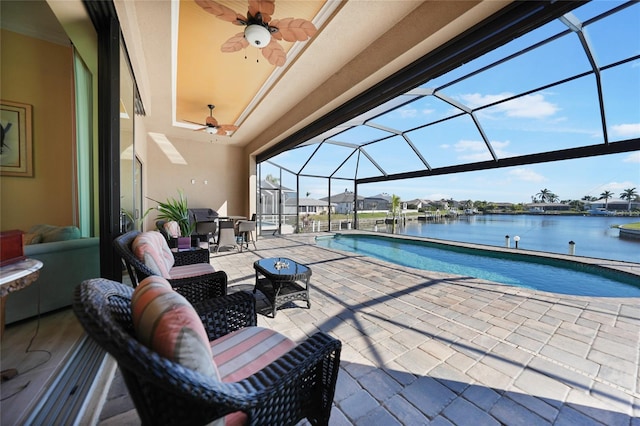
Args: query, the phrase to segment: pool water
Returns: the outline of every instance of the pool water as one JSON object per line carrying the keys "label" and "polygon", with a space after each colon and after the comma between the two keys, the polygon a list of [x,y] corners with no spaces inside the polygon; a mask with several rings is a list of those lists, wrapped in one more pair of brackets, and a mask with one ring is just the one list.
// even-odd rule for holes
{"label": "pool water", "polygon": [[474,277],[504,284],[557,293],[587,296],[618,297],[640,297],[640,279],[636,276],[570,261],[460,247],[422,241],[406,240],[389,237],[368,235],[348,235],[338,234],[332,237],[317,237],[315,242],[319,246],[362,254],[405,266],[426,270]]}

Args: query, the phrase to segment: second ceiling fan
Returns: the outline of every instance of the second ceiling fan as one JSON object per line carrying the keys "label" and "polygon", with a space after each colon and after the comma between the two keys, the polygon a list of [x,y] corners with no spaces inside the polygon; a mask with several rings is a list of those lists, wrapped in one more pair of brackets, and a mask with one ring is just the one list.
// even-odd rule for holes
{"label": "second ceiling fan", "polygon": [[227,136],[229,131],[230,132],[237,130],[239,127],[231,124],[218,124],[218,121],[213,117],[212,113],[215,106],[212,104],[207,104],[210,111],[210,115],[206,119],[204,124],[191,121],[185,119],[184,121],[194,124],[200,125],[204,127],[193,130],[198,131],[206,130],[207,133]]}

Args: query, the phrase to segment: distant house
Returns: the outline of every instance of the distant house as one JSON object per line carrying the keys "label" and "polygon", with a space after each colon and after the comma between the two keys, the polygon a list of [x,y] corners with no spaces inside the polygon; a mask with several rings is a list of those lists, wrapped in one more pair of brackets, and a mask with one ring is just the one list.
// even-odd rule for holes
{"label": "distant house", "polygon": [[511,211],[513,208],[513,203],[509,202],[490,202],[489,204],[492,208],[493,211],[503,211],[501,212]]}
{"label": "distant house", "polygon": [[457,203],[452,200],[448,200],[442,199],[441,200],[431,201],[431,206],[439,210],[450,210],[455,209],[455,204]]}
{"label": "distant house", "polygon": [[428,209],[432,207],[431,200],[421,199],[414,199],[406,202],[409,209]]}
{"label": "distant house", "polygon": [[293,199],[295,202],[296,192],[291,189],[263,179],[260,183],[260,203],[261,205],[260,210],[262,214],[277,214],[278,210],[279,196],[279,192],[283,193],[281,194],[286,206],[288,200]]}
{"label": "distant house", "polygon": [[[354,208],[354,200],[355,196],[354,192],[350,191],[345,191],[345,192],[333,195],[329,197],[325,197],[320,199],[322,201],[331,203],[334,207],[335,213],[342,214],[348,214],[353,212]],[[365,198],[361,196],[358,196],[358,203],[357,210],[363,210],[364,200]]]}
{"label": "distant house", "polygon": [[388,211],[391,206],[391,196],[385,193],[380,194],[370,197],[365,197],[363,202],[364,206],[363,205],[363,210],[377,210]]}
{"label": "distant house", "polygon": [[[610,211],[627,211],[629,208],[629,204],[628,200],[624,199],[616,198],[610,198],[607,203],[604,198],[601,199],[585,203],[585,208],[588,210],[595,210],[605,208]],[[631,202],[631,210],[640,209],[640,201],[635,200]]]}
{"label": "distant house", "polygon": [[[320,200],[311,198],[299,198],[298,211],[301,215],[307,215],[326,214],[330,211],[335,214],[336,211],[335,204]],[[295,215],[296,211],[296,198],[286,199],[285,206],[285,214]]]}
{"label": "distant house", "polygon": [[530,212],[535,213],[541,213],[553,211],[568,211],[571,209],[571,205],[563,203],[528,203],[530,204],[525,204],[525,208]]}

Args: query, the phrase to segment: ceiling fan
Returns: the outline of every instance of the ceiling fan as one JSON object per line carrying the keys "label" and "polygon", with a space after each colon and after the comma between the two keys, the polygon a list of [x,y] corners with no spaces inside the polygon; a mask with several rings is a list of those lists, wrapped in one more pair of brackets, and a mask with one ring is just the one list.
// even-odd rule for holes
{"label": "ceiling fan", "polygon": [[193,124],[204,126],[193,130],[198,131],[206,130],[207,133],[212,134],[222,135],[227,136],[229,131],[234,131],[238,129],[238,126],[233,125],[229,124],[218,124],[218,121],[213,117],[212,112],[215,107],[213,104],[207,104],[210,111],[210,116],[206,117],[205,124],[198,123],[187,120],[183,120]]}
{"label": "ceiling fan", "polygon": [[281,66],[286,62],[286,53],[278,41],[283,40],[290,42],[301,41],[306,41],[318,31],[313,23],[305,19],[299,18],[270,19],[275,10],[275,0],[249,0],[248,12],[246,17],[236,12],[230,8],[212,0],[194,0],[197,4],[207,12],[222,20],[230,22],[236,25],[246,27],[243,33],[238,33],[226,41],[221,48],[222,52],[236,52],[250,45],[261,49],[263,55],[272,65]]}

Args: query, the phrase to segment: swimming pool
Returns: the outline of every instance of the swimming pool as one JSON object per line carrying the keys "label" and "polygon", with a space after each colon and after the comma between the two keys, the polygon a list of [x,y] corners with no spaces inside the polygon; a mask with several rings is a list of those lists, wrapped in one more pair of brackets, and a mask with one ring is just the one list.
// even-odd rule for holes
{"label": "swimming pool", "polygon": [[352,252],[373,257],[405,266],[421,269],[474,277],[504,284],[557,293],[587,296],[620,297],[640,297],[640,286],[638,277],[632,275],[571,261],[523,255],[480,249],[460,247],[428,242],[373,235],[355,234],[336,234],[335,236],[315,237],[318,246]]}

